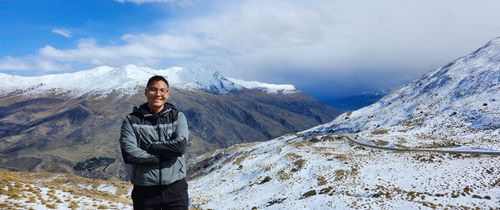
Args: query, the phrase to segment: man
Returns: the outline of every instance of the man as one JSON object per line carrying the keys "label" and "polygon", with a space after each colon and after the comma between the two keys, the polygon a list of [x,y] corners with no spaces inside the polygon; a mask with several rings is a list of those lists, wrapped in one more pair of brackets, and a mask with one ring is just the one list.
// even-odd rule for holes
{"label": "man", "polygon": [[153,76],[148,80],[145,92],[148,101],[139,107],[134,107],[133,112],[127,116],[124,120],[121,128],[120,143],[122,155],[125,163],[132,165],[131,181],[134,185],[132,193],[132,197],[134,209],[188,209],[188,201],[187,182],[185,181],[186,171],[185,150],[187,145],[188,137],[188,128],[185,115],[181,112],[173,105],[167,102],[169,95],[169,85],[167,80],[161,76]]}

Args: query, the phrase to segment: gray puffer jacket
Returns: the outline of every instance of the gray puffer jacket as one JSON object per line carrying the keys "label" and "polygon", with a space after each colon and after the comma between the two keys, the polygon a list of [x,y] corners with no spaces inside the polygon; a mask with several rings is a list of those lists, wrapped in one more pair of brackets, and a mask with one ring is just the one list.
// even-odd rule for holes
{"label": "gray puffer jacket", "polygon": [[134,185],[146,186],[163,185],[168,185],[178,180],[183,179],[186,175],[186,167],[185,152],[188,140],[188,129],[186,117],[170,103],[166,103],[164,108],[161,112],[157,113],[150,112],[146,103],[139,107],[135,107],[132,113],[127,116],[124,120],[121,128],[120,143],[122,155],[125,163],[132,165],[132,174],[131,180]]}

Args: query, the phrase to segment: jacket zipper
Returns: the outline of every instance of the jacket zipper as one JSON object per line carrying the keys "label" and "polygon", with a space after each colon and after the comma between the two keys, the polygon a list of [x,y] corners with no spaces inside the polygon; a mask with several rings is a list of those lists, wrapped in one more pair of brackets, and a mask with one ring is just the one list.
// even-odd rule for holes
{"label": "jacket zipper", "polygon": [[[162,166],[162,161],[160,160],[162,160],[161,156],[157,158],[159,158],[159,184],[161,187],[162,183],[162,169],[161,164]],[[161,143],[160,127],[160,124],[157,119],[157,127],[158,139]]]}

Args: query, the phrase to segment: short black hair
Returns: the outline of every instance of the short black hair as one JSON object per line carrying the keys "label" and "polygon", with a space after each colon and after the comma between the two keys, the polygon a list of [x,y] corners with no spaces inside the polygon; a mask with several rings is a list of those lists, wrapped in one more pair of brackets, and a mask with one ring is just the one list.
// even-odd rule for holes
{"label": "short black hair", "polygon": [[152,86],[154,82],[161,81],[165,82],[167,86],[167,88],[169,88],[169,84],[168,81],[162,76],[156,75],[152,77],[148,80],[146,88],[150,88],[151,84]]}

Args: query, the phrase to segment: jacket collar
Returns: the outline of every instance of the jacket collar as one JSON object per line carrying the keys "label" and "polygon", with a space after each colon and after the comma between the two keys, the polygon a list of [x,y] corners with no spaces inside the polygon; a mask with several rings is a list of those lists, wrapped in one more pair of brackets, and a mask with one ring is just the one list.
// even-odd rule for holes
{"label": "jacket collar", "polygon": [[144,118],[151,117],[163,117],[167,115],[170,111],[178,109],[172,104],[167,102],[168,103],[165,103],[163,110],[158,113],[155,113],[152,111],[150,109],[147,105],[147,103],[145,103],[141,105],[138,107],[134,107],[133,112],[134,114],[138,114],[144,117]]}

